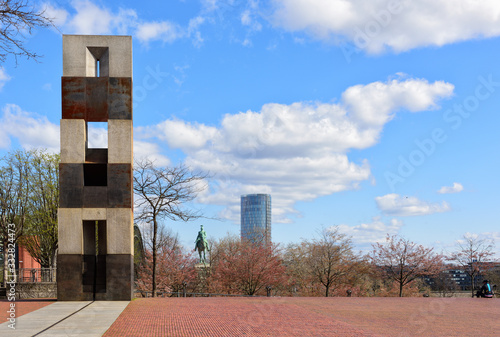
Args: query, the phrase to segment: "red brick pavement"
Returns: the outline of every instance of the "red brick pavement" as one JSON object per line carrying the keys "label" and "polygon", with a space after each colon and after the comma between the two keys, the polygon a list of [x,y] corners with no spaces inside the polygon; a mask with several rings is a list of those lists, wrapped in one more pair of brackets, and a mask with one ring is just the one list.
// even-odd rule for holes
{"label": "red brick pavement", "polygon": [[[104,336],[378,336],[404,337],[410,336],[500,336],[500,299],[443,298],[163,298],[159,299],[139,299],[132,301]],[[18,300],[16,304],[16,317],[20,316],[53,303],[53,300]],[[0,301],[0,318],[5,322],[8,315],[7,311],[11,302]]]}
{"label": "red brick pavement", "polygon": [[137,299],[133,300],[106,333],[104,337],[117,336],[378,336],[392,336],[396,337],[413,336],[500,336],[500,303],[499,299],[441,298],[162,298],[158,299]]}
{"label": "red brick pavement", "polygon": [[137,299],[131,302],[120,316],[106,333],[104,337],[119,336],[245,336],[376,336],[324,315],[315,313],[290,301],[279,298],[161,298],[159,299]]}
{"label": "red brick pavement", "polygon": [[477,337],[500,336],[500,299],[454,298],[434,298],[332,298],[320,300],[316,298],[298,298],[294,300],[296,304],[315,313],[321,314],[349,324],[354,327],[385,336],[403,337],[408,336],[472,336]]}
{"label": "red brick pavement", "polygon": [[46,306],[54,302],[54,300],[36,300],[18,300],[14,302],[10,302],[6,300],[0,300],[0,323],[6,322],[10,314],[7,310],[10,310],[10,304],[15,302],[15,314],[17,318],[23,315]]}

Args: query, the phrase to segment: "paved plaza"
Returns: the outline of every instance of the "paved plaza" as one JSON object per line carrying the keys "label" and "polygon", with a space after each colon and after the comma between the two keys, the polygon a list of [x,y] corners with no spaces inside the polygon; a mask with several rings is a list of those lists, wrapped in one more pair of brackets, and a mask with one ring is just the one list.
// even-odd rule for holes
{"label": "paved plaza", "polygon": [[[80,309],[77,313],[44,331],[40,336],[100,336],[103,332],[105,337],[114,336],[393,336],[397,337],[412,336],[500,336],[500,301],[495,299],[447,298],[257,298],[218,298],[175,298],[135,299],[129,303],[125,302],[60,302],[20,301],[16,303],[16,313],[22,315],[33,309],[31,314],[18,317],[18,327],[26,329],[30,324],[33,329],[25,334],[20,330],[15,334],[4,324],[0,325],[0,336],[33,336],[33,331],[61,320],[62,316],[71,314]],[[9,302],[0,302],[0,309],[5,322]]]}
{"label": "paved plaza", "polygon": [[[0,336],[18,337],[37,336],[75,336],[98,337],[102,336],[114,322],[129,303],[128,301],[84,301],[74,302],[70,301],[50,303],[40,308],[35,308],[34,302],[20,301],[16,303],[16,316],[15,329],[9,328],[9,322],[0,324]],[[0,306],[2,310],[2,314],[7,312],[10,303],[6,302],[2,302]],[[36,309],[23,315],[22,313],[28,310],[27,308]]]}

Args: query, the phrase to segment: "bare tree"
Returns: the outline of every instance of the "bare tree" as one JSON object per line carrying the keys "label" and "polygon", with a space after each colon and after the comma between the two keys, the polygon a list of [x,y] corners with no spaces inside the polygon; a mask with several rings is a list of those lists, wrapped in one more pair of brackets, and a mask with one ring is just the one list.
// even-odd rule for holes
{"label": "bare tree", "polygon": [[209,175],[190,171],[186,166],[182,165],[167,168],[159,167],[149,160],[145,160],[136,162],[134,168],[134,191],[136,195],[136,220],[140,222],[144,222],[152,224],[151,246],[152,256],[152,290],[153,296],[156,296],[156,278],[157,256],[159,244],[158,232],[161,220],[169,219],[175,221],[179,220],[188,221],[204,217],[200,212],[186,207],[186,204],[194,200],[198,194],[206,188],[205,180]]}
{"label": "bare tree", "polygon": [[27,35],[31,35],[34,29],[38,27],[44,27],[53,26],[53,20],[47,16],[45,10],[36,8],[35,4],[31,4],[30,0],[0,0],[0,63],[4,63],[8,55],[14,55],[17,64],[18,57],[22,56],[27,58],[36,60],[41,56],[25,47],[24,42]]}
{"label": "bare tree", "polygon": [[351,239],[344,234],[340,233],[337,227],[322,231],[320,240],[315,240],[308,244],[308,254],[306,262],[309,267],[312,278],[325,287],[325,297],[328,297],[330,292],[332,291],[346,279],[356,261],[356,257],[353,253]]}
{"label": "bare tree", "polygon": [[475,282],[475,278],[483,272],[487,271],[490,266],[489,262],[492,262],[493,250],[494,246],[491,240],[479,239],[477,235],[469,234],[465,234],[462,239],[457,242],[457,250],[450,255],[449,260],[457,264],[459,268],[465,272],[471,279],[471,291],[472,297],[474,296]]}
{"label": "bare tree", "polygon": [[403,288],[410,283],[424,276],[428,276],[437,274],[442,270],[443,262],[443,257],[434,253],[432,248],[426,248],[402,237],[396,235],[392,236],[387,235],[385,246],[379,243],[374,244],[371,258],[374,265],[381,269],[384,274],[390,279],[397,282],[399,286],[399,296],[403,297]]}
{"label": "bare tree", "polygon": [[289,277],[290,283],[290,293],[292,296],[296,294],[307,295],[311,295],[307,292],[308,286],[311,282],[310,272],[309,267],[306,261],[308,254],[309,243],[305,241],[298,243],[291,243],[286,246],[283,255],[284,264],[286,267],[286,273]]}

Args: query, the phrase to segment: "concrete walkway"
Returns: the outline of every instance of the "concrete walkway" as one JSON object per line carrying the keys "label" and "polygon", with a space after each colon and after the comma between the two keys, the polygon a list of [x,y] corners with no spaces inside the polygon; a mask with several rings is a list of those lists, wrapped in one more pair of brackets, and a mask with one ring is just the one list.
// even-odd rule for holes
{"label": "concrete walkway", "polygon": [[0,324],[0,335],[16,337],[21,336],[79,336],[98,337],[102,336],[118,317],[129,303],[128,301],[85,301],[83,302],[57,302],[40,309],[16,318],[15,330],[8,327],[8,322]]}

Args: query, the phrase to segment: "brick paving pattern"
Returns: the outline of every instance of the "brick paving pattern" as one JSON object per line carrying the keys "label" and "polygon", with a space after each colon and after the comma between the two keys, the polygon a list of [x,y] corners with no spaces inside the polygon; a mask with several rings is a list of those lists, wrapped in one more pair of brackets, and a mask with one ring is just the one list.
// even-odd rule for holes
{"label": "brick paving pattern", "polygon": [[127,337],[132,336],[334,336],[377,336],[342,322],[334,320],[327,316],[311,312],[308,308],[304,308],[289,301],[278,298],[162,298],[158,299],[137,299],[132,301],[106,333],[104,337],[119,336]]}
{"label": "brick paving pattern", "polygon": [[[361,336],[384,336],[395,337],[418,336],[500,336],[500,299],[442,298],[354,298],[172,298],[138,299],[131,302],[106,333],[104,337],[115,336]],[[53,300],[17,300],[16,305],[16,317],[20,316],[53,303]],[[1,322],[6,322],[10,301],[0,301]]]}
{"label": "brick paving pattern", "polygon": [[500,303],[499,299],[441,298],[157,298],[133,300],[106,333],[104,337],[119,336],[392,336],[396,337],[417,336],[500,336]]}
{"label": "brick paving pattern", "polygon": [[10,304],[15,302],[15,312],[17,318],[23,315],[46,306],[54,302],[54,300],[18,300],[14,302],[10,302],[6,300],[0,300],[0,323],[6,322],[9,315],[8,310],[10,310]]}
{"label": "brick paving pattern", "polygon": [[410,336],[458,336],[477,337],[500,336],[500,299],[454,298],[434,298],[332,298],[320,300],[316,298],[300,298],[294,299],[294,303],[315,313],[329,317],[349,324],[354,327],[385,336],[403,337]]}

